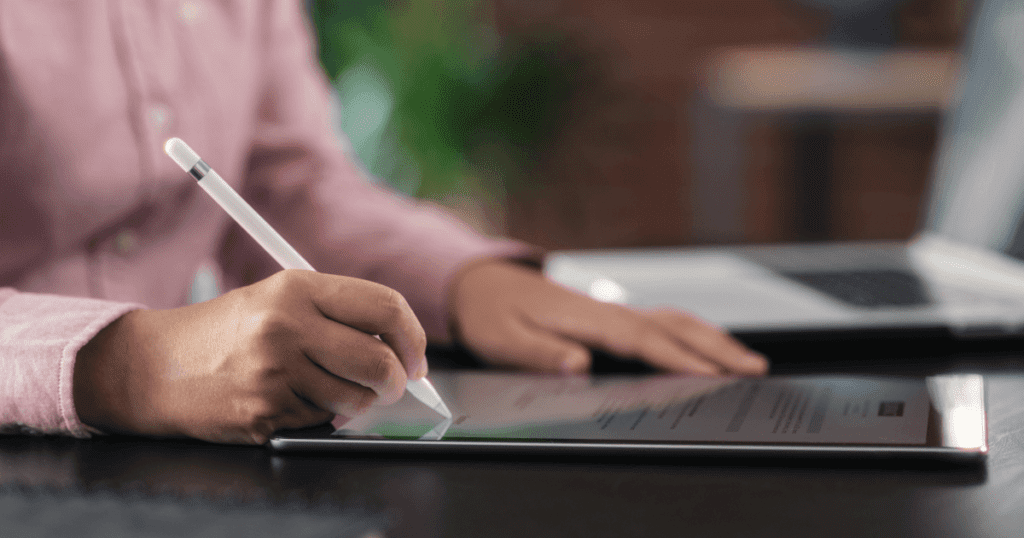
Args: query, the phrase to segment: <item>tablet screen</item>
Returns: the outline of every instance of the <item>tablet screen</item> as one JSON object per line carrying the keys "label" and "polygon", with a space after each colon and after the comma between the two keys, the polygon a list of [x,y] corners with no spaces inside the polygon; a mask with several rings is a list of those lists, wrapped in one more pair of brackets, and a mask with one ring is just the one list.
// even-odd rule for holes
{"label": "tablet screen", "polygon": [[395,405],[378,407],[352,420],[336,419],[331,439],[521,443],[780,445],[935,447],[984,447],[984,414],[980,376],[956,376],[929,378],[812,376],[749,378],[712,378],[660,375],[638,376],[551,376],[516,373],[439,371],[429,376],[454,415],[446,421],[408,394]]}

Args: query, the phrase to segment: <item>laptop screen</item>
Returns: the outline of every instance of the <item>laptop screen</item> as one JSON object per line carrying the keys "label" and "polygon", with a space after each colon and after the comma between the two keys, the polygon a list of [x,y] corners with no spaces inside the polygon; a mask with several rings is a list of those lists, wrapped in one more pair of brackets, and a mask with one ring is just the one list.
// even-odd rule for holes
{"label": "laptop screen", "polygon": [[972,26],[967,36],[965,55],[951,109],[943,124],[935,166],[933,184],[925,226],[926,230],[963,243],[1002,251],[1024,259],[1024,121],[1024,2],[1017,0],[982,0],[975,7]]}

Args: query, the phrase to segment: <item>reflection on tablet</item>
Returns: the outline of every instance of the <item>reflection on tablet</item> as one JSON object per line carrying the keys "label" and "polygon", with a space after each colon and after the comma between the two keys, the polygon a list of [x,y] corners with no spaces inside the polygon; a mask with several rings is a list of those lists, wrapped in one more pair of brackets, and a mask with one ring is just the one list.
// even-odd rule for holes
{"label": "reflection on tablet", "polygon": [[444,419],[433,428],[419,438],[418,440],[440,440],[445,434],[454,421],[454,416]]}
{"label": "reflection on tablet", "polygon": [[632,377],[534,376],[465,373],[455,376],[438,375],[435,384],[453,411],[453,418],[436,423],[436,416],[407,398],[392,406],[375,408],[345,425],[335,436],[419,440],[497,439],[512,440],[584,440],[607,441],[823,443],[837,444],[870,442],[878,444],[916,445],[925,443],[930,405],[927,387],[922,379],[818,377],[814,378],[710,378],[667,376]]}

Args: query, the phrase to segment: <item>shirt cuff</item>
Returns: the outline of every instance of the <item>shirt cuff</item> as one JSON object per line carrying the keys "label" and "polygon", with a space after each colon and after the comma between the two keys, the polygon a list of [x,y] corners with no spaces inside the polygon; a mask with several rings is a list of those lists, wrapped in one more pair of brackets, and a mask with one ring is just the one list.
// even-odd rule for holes
{"label": "shirt cuff", "polygon": [[0,424],[3,430],[88,437],[95,431],[80,422],[74,403],[74,369],[78,351],[102,329],[127,312],[142,307],[137,304],[43,294],[15,292],[0,304]]}

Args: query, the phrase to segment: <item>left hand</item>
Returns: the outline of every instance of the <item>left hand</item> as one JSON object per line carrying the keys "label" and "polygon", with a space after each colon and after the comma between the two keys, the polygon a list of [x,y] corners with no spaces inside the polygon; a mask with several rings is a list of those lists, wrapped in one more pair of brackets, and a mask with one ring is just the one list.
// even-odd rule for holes
{"label": "left hand", "polygon": [[690,314],[670,309],[642,311],[620,305],[599,302],[550,281],[537,270],[505,260],[487,260],[470,265],[457,276],[451,291],[451,315],[455,337],[478,357],[492,365],[568,373],[589,371],[592,359],[589,349],[600,349],[621,357],[640,360],[660,369],[702,375],[764,375],[768,369],[768,360],[744,346],[722,330]]}

